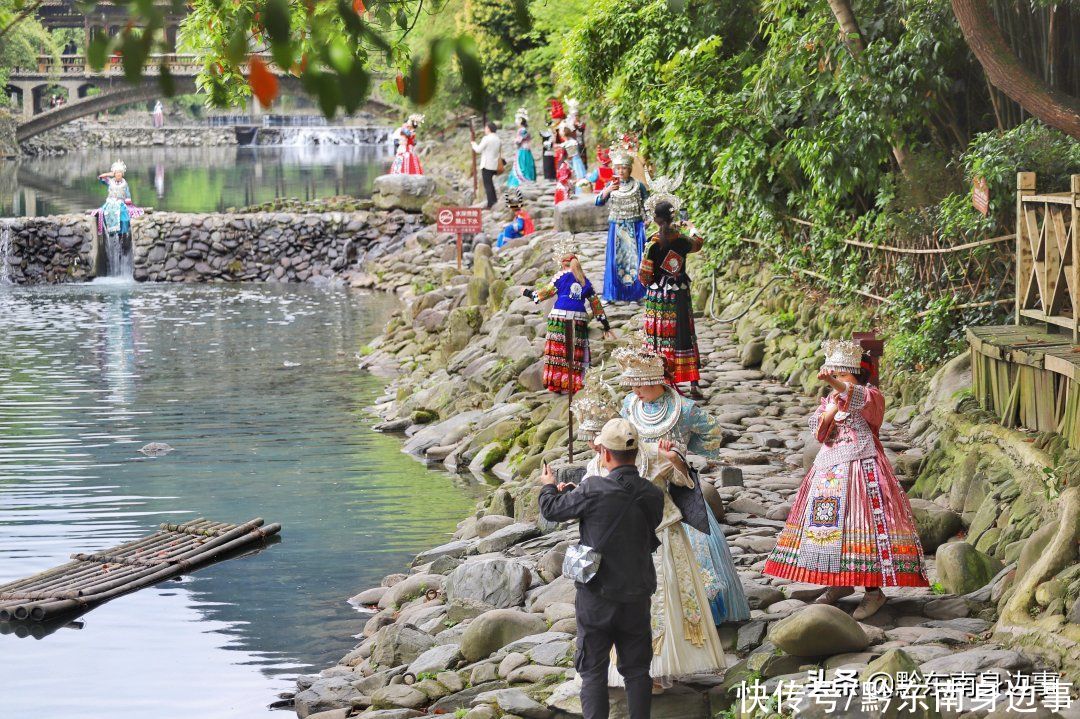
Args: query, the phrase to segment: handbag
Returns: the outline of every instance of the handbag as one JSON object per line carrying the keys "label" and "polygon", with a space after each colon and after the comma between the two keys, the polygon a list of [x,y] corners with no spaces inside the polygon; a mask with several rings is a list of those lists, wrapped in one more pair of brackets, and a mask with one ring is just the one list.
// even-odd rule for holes
{"label": "handbag", "polygon": [[599,541],[597,548],[591,547],[580,542],[567,547],[562,566],[562,576],[585,585],[594,578],[598,572],[602,558],[599,548],[604,545],[614,531],[621,523],[627,512],[636,502],[636,495],[632,494],[618,517],[609,527]]}
{"label": "handbag", "polygon": [[500,156],[498,162],[497,168],[496,170],[496,174],[501,175],[505,171],[506,167],[506,163],[504,158]]}

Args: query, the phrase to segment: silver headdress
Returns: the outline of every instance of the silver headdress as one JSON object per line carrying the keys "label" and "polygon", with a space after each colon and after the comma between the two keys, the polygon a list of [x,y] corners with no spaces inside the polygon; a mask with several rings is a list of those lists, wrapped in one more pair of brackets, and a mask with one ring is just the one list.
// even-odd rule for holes
{"label": "silver headdress", "polygon": [[637,149],[638,145],[636,136],[631,133],[624,133],[619,140],[611,145],[610,155],[612,166],[632,166],[634,159],[637,154]]}
{"label": "silver headdress", "polygon": [[514,188],[507,189],[504,196],[504,201],[508,208],[520,208],[524,203],[524,197],[520,189]]}
{"label": "silver headdress", "polygon": [[603,366],[591,368],[586,372],[582,389],[575,396],[572,408],[578,423],[578,433],[586,439],[593,439],[608,421],[619,416],[619,402],[614,390],[603,379]]}
{"label": "silver headdress", "polygon": [[417,113],[409,115],[408,120],[409,122],[417,126],[424,122],[425,118],[425,115]]}
{"label": "silver headdress", "polygon": [[629,345],[617,349],[611,354],[621,369],[619,380],[620,384],[631,387],[660,385],[666,383],[666,378],[664,358],[649,345],[649,340],[644,334],[639,332],[636,337],[632,338]]}
{"label": "silver headdress", "polygon": [[655,222],[655,209],[658,204],[665,201],[671,204],[673,212],[678,212],[682,205],[681,201],[674,193],[682,185],[682,176],[675,178],[664,176],[650,178],[646,172],[646,177],[648,181],[649,196],[644,203],[647,216]]}
{"label": "silver headdress", "polygon": [[633,166],[633,155],[626,149],[619,145],[613,145],[610,152],[611,165],[614,167],[619,166]]}
{"label": "silver headdress", "polygon": [[567,98],[566,102],[567,112],[569,117],[573,117],[578,114],[579,106],[580,104],[578,100],[571,98]]}
{"label": "silver headdress", "polygon": [[826,371],[841,372],[846,372],[857,375],[861,370],[861,363],[864,352],[862,347],[858,342],[851,340],[825,340],[822,345],[826,358],[823,367]]}
{"label": "silver headdress", "polygon": [[127,168],[125,162],[118,160],[111,165],[110,172],[117,172],[126,173]]}
{"label": "silver headdress", "polygon": [[563,258],[571,255],[576,257],[576,246],[571,236],[564,236],[555,240],[553,247],[554,255],[555,259],[561,261]]}
{"label": "silver headdress", "polygon": [[524,106],[519,107],[515,114],[515,120],[519,121],[522,120],[528,121],[529,117],[528,109]]}

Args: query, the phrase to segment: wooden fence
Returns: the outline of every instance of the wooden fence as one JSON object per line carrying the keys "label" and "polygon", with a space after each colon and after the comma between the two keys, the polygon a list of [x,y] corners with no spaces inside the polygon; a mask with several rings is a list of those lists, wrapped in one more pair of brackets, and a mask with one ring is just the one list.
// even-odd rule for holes
{"label": "wooden fence", "polygon": [[[1015,234],[969,240],[963,237],[958,244],[935,233],[907,239],[896,239],[893,244],[875,244],[852,238],[842,240],[845,247],[841,260],[845,272],[855,272],[862,287],[851,291],[866,298],[883,304],[892,302],[890,295],[917,291],[931,300],[945,296],[965,298],[963,302],[952,305],[952,309],[959,310],[1014,304],[1013,274]],[[805,268],[796,268],[799,274],[837,286],[842,284],[839,279]],[[806,235],[792,240],[810,242],[809,233],[814,224],[801,219],[787,218],[803,230]],[[763,241],[743,237],[744,242],[776,251]]]}
{"label": "wooden fence", "polygon": [[1014,325],[968,328],[968,339],[972,354],[973,392],[983,408],[994,412],[1003,426],[1061,434],[1071,448],[1080,449],[1080,354],[1077,350],[1080,308],[1080,246],[1077,241],[1080,207],[1080,175],[1072,175],[1069,192],[1037,193],[1035,173],[1017,173],[1017,227],[1015,247],[1015,321]]}
{"label": "wooden fence", "polygon": [[1016,324],[1026,319],[1070,330],[1074,342],[1080,342],[1080,285],[1077,274],[1080,269],[1080,246],[1077,236],[1080,225],[1080,175],[1072,175],[1070,191],[1039,194],[1036,190],[1036,173],[1020,172],[1017,176],[1016,282]]}

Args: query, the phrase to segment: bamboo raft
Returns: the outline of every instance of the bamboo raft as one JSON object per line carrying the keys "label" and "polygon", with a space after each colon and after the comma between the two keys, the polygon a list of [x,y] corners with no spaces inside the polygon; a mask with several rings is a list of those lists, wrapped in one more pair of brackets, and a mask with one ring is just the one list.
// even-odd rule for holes
{"label": "bamboo raft", "polygon": [[240,525],[216,522],[200,518],[180,524],[161,524],[159,530],[152,535],[91,554],[71,554],[72,561],[29,577],[0,586],[0,622],[23,621],[41,622],[81,610],[179,575],[265,540],[281,531],[278,523],[263,526],[264,522],[260,517]]}

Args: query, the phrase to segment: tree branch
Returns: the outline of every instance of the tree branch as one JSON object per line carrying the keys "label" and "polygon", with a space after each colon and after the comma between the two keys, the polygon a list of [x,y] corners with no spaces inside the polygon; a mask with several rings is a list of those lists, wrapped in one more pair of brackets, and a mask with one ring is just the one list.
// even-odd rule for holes
{"label": "tree branch", "polygon": [[1080,100],[1050,87],[1020,62],[1007,42],[990,8],[984,0],[952,0],[952,7],[965,39],[990,82],[1042,122],[1080,140]]}
{"label": "tree branch", "polygon": [[42,0],[37,0],[34,3],[26,7],[15,16],[7,25],[0,29],[0,39],[1,39],[20,22],[30,15],[34,13],[42,3]]}

